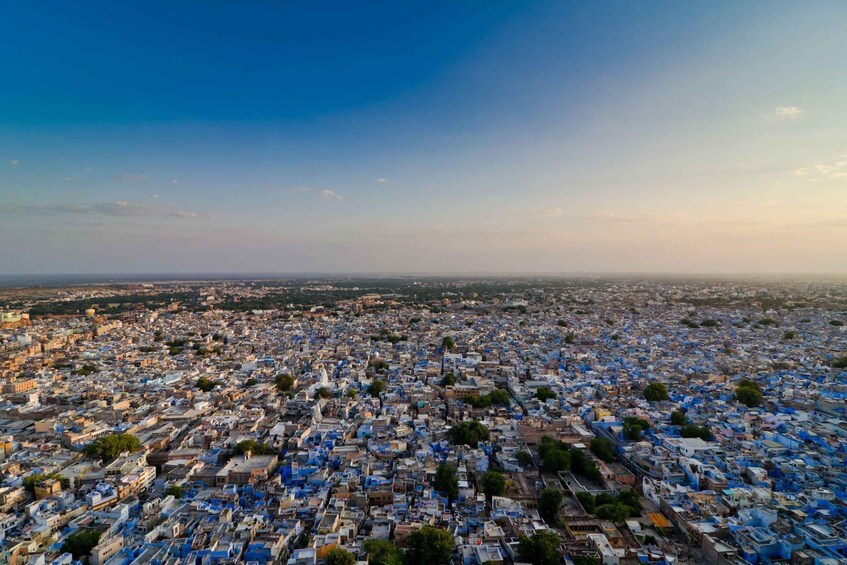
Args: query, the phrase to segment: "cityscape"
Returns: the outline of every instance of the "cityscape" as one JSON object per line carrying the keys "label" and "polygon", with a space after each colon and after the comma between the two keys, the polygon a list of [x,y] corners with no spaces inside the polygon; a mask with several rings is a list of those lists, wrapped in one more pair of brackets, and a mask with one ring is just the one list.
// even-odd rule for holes
{"label": "cityscape", "polygon": [[6,0],[0,11],[0,565],[847,565],[847,1],[497,0],[241,0],[81,2]]}
{"label": "cityscape", "polygon": [[0,427],[4,446],[0,490],[3,562],[14,563],[286,563],[290,565],[485,563],[785,563],[836,564],[847,560],[847,414],[847,285],[842,281],[793,282],[638,278],[599,279],[289,278],[86,284],[3,289]]}

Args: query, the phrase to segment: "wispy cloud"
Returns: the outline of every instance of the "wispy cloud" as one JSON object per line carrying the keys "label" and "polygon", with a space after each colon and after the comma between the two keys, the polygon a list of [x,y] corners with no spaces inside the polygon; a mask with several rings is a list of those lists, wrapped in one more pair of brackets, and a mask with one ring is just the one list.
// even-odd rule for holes
{"label": "wispy cloud", "polygon": [[20,162],[20,160],[14,159],[10,161],[10,165],[13,166],[15,166],[19,164]]}
{"label": "wispy cloud", "polygon": [[292,189],[293,193],[294,192],[306,193],[311,192],[311,188],[310,188],[306,186],[300,186]]}
{"label": "wispy cloud", "polygon": [[342,196],[333,190],[327,189],[323,189],[321,192],[322,198],[330,200],[343,200],[343,196]]}
{"label": "wispy cloud", "polygon": [[0,206],[0,214],[7,214],[37,216],[90,216],[117,217],[152,217],[186,219],[211,218],[212,215],[191,211],[179,210],[167,207],[160,207],[120,201],[116,202],[104,202],[85,204],[17,204]]}
{"label": "wispy cloud", "polygon": [[126,173],[127,174],[119,175],[116,180],[128,182],[140,182],[148,180],[149,178],[147,175]]}
{"label": "wispy cloud", "polygon": [[554,218],[564,216],[566,213],[564,209],[560,207],[556,207],[558,208],[553,208],[544,210],[539,214],[546,218]]}
{"label": "wispy cloud", "polygon": [[388,184],[388,179],[380,177],[380,178],[377,179],[377,182],[381,184]]}
{"label": "wispy cloud", "polygon": [[792,175],[798,177],[806,177],[812,180],[829,179],[843,179],[847,178],[847,155],[841,155],[836,161],[829,163],[817,163],[810,166],[798,168],[791,171]]}
{"label": "wispy cloud", "polygon": [[781,106],[776,108],[776,112],[777,116],[787,118],[793,119],[798,117],[804,112],[799,107],[793,106]]}
{"label": "wispy cloud", "polygon": [[682,212],[675,211],[659,213],[626,212],[613,210],[600,210],[588,215],[587,219],[595,221],[613,223],[641,223],[659,225],[669,225],[690,223],[691,219],[689,215]]}

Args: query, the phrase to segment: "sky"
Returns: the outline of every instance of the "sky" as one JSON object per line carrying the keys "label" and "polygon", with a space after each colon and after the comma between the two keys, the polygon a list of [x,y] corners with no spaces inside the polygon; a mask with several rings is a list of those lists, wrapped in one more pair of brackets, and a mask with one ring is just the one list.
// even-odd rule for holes
{"label": "sky", "polygon": [[82,3],[12,1],[0,7],[0,274],[87,273],[682,273],[686,274],[781,273],[846,274],[847,266],[847,2],[780,2],[579,2],[559,1],[235,2],[210,0],[193,2]]}

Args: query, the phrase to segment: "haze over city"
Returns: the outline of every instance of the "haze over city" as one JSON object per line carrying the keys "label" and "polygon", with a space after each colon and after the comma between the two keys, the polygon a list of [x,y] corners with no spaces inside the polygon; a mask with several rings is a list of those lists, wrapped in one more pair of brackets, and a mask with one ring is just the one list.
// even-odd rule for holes
{"label": "haze over city", "polygon": [[847,5],[843,2],[614,2],[179,3],[149,2],[128,6],[16,2],[3,5],[0,38],[4,56],[0,109],[0,255],[2,274],[211,272],[666,273],[847,273],[847,41]]}

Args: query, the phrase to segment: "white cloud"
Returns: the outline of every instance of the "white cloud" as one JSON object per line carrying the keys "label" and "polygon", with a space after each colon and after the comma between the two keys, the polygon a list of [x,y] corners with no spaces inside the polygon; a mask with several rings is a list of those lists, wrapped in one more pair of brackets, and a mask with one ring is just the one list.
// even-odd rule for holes
{"label": "white cloud", "polygon": [[847,155],[843,155],[835,161],[830,163],[817,163],[811,166],[802,167],[792,170],[791,175],[799,177],[806,177],[811,180],[830,179],[843,179],[847,178]]}
{"label": "white cloud", "polygon": [[335,200],[343,200],[342,196],[334,191],[329,189],[322,189],[321,194],[324,199]]}
{"label": "white cloud", "polygon": [[148,180],[149,177],[147,175],[139,174],[132,174],[129,173],[118,176],[116,179],[117,180],[129,182],[140,182]]}
{"label": "white cloud", "polygon": [[310,192],[312,190],[308,187],[304,186],[300,186],[293,189],[291,189],[295,192],[299,192],[304,193]]}
{"label": "white cloud", "polygon": [[792,119],[796,118],[804,112],[798,107],[794,106],[782,106],[776,108],[776,113],[778,116]]}
{"label": "white cloud", "polygon": [[10,165],[15,166],[19,164],[20,162],[19,160],[15,159],[10,161]]}
{"label": "white cloud", "polygon": [[66,182],[70,182],[72,180],[71,177],[64,177],[64,181]]}
{"label": "white cloud", "polygon": [[548,209],[541,211],[541,215],[546,218],[552,218],[564,216],[566,212],[562,207],[558,207],[556,208]]}
{"label": "white cloud", "polygon": [[179,180],[177,179],[173,179],[172,182],[172,184],[179,184]]}
{"label": "white cloud", "polygon": [[587,218],[591,220],[612,223],[641,223],[659,225],[680,224],[689,223],[691,220],[690,216],[682,212],[676,211],[657,213],[626,212],[611,210],[601,210],[589,215]]}
{"label": "white cloud", "polygon": [[33,216],[61,216],[92,215],[112,217],[152,217],[186,219],[209,218],[214,216],[192,211],[186,211],[165,207],[161,207],[130,203],[125,201],[103,202],[87,204],[20,204],[0,206],[0,214],[28,215]]}
{"label": "white cloud", "polygon": [[381,184],[386,184],[388,183],[388,179],[382,177],[377,179],[377,182]]}

